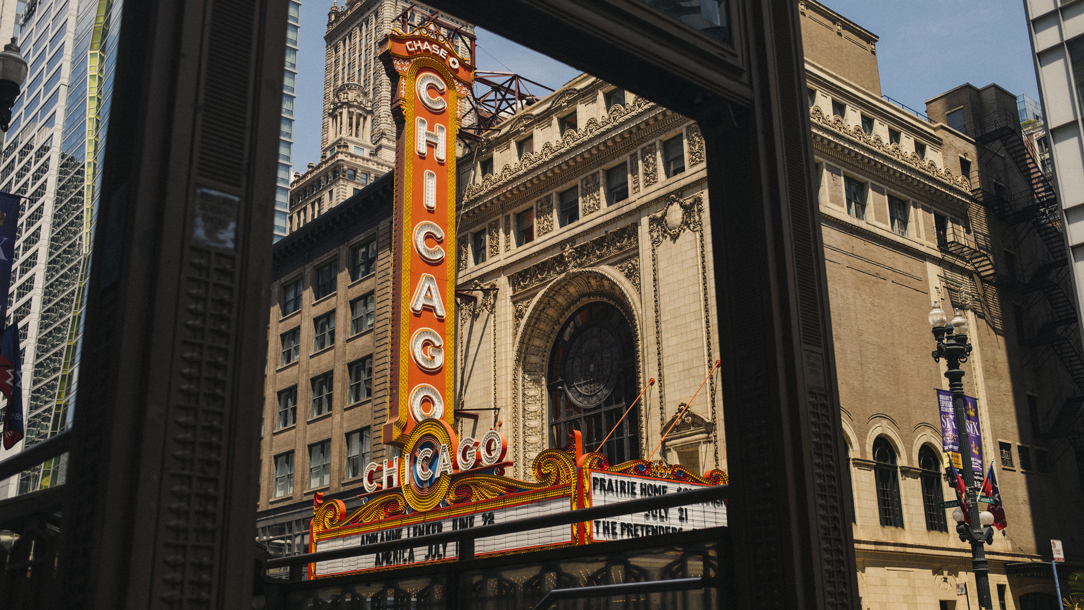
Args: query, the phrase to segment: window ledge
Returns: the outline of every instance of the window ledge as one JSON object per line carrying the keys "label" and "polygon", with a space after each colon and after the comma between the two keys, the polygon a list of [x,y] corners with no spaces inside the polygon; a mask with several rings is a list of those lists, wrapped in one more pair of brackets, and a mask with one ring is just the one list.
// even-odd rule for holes
{"label": "window ledge", "polygon": [[1009,467],[1002,465],[1001,468],[1004,471],[1014,472],[1018,470],[1014,467]]}
{"label": "window ledge", "polygon": [[334,342],[333,342],[327,346],[316,351],[310,353],[310,358],[312,358],[329,351],[333,350],[335,346]]}
{"label": "window ledge", "polygon": [[347,287],[351,288],[363,282],[368,279],[375,277],[375,271],[372,271],[367,274],[356,279],[350,281]]}
{"label": "window ledge", "polygon": [[332,298],[336,295],[337,291],[336,290],[320,298],[313,301],[312,304],[314,306]]}
{"label": "window ledge", "polygon": [[285,365],[281,365],[274,371],[277,373],[281,372],[287,369],[298,365],[300,357]]}
{"label": "window ledge", "polygon": [[272,436],[274,436],[284,432],[296,429],[296,423],[277,429],[272,432]]}
{"label": "window ledge", "polygon": [[304,496],[312,495],[317,492],[330,490],[330,483],[321,486],[305,490],[303,493]]}
{"label": "window ledge", "polygon": [[291,494],[285,495],[279,497],[271,498],[269,501],[270,504],[274,504],[283,503],[287,501],[294,500],[292,492]]}
{"label": "window ledge", "polygon": [[346,405],[343,409],[351,409],[362,405],[371,404],[372,402],[372,397],[369,397],[354,403]]}
{"label": "window ledge", "polygon": [[333,406],[328,411],[320,415],[311,418],[306,420],[306,424],[311,424],[327,418],[331,416],[334,410]]}
{"label": "window ledge", "polygon": [[375,327],[375,322],[374,326],[370,327],[355,334],[351,335],[347,338],[347,341],[372,333]]}
{"label": "window ledge", "polygon": [[301,306],[298,309],[290,313],[284,315],[280,317],[279,324],[281,325],[283,321],[284,321],[296,316],[299,316],[301,312]]}

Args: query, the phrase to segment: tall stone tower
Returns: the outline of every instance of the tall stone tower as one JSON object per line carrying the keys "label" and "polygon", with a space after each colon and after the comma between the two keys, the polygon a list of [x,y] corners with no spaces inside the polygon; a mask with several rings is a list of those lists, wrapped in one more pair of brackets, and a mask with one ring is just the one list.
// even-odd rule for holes
{"label": "tall stone tower", "polygon": [[[423,5],[402,0],[347,0],[342,7],[334,0],[328,14],[322,113],[321,158],[318,164],[310,164],[304,173],[295,173],[291,186],[289,228],[291,232],[311,221],[352,195],[376,178],[393,169],[395,156],[395,127],[392,119],[390,82],[377,57],[379,43],[393,27],[421,25],[435,11]],[[473,38],[473,26],[442,14],[436,24],[446,35],[456,29]],[[460,44],[462,54],[469,54],[470,48]]]}

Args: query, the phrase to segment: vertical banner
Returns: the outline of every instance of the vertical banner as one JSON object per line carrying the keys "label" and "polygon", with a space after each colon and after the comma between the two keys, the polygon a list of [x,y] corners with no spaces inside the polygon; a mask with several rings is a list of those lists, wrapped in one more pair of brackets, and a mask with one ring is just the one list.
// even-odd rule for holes
{"label": "vertical banner", "polygon": [[11,284],[15,242],[19,211],[19,197],[6,193],[0,193],[0,327],[5,323],[9,300],[8,295]]}
{"label": "vertical banner", "polygon": [[2,442],[4,449],[10,449],[24,437],[25,426],[23,414],[22,399],[22,378],[19,342],[19,328],[17,324],[13,324],[4,330],[0,342],[0,392],[7,400],[3,421]]}
{"label": "vertical banner", "polygon": [[[944,390],[937,390],[939,412],[942,430],[943,450],[949,456],[954,466],[959,470],[963,469],[960,447],[960,439],[956,424],[952,393]],[[984,466],[981,433],[977,412],[977,399],[965,395],[965,408],[967,432],[971,450],[972,460],[972,470],[981,478],[984,472]]]}
{"label": "vertical banner", "polygon": [[392,255],[393,269],[388,423],[383,428],[383,443],[402,446],[414,427],[426,419],[438,419],[454,426],[454,327],[456,271],[456,138],[464,107],[461,102],[470,94],[474,74],[473,67],[456,53],[452,44],[437,29],[422,26],[406,34],[394,30],[381,44],[380,58],[393,86],[392,113],[397,125],[397,134]]}

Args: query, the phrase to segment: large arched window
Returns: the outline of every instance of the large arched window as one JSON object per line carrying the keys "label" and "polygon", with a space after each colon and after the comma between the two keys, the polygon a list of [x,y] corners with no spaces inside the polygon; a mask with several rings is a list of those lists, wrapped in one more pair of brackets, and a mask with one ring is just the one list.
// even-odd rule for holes
{"label": "large arched window", "polygon": [[873,447],[873,454],[876,464],[874,469],[877,489],[878,506],[881,526],[903,527],[902,512],[900,497],[898,471],[896,454],[891,445],[886,439],[880,437],[875,440]]}
{"label": "large arched window", "polygon": [[[638,408],[634,408],[622,421],[622,416],[636,395],[636,349],[632,330],[625,316],[615,307],[607,303],[595,302],[584,306],[567,319],[554,342],[549,361],[548,380],[550,423],[550,447],[560,447],[568,444],[571,430],[579,430],[582,434],[585,451],[600,451],[614,464],[640,457]],[[607,446],[599,447],[608,434]]]}
{"label": "large arched window", "polygon": [[947,528],[944,509],[940,508],[939,503],[943,502],[943,489],[941,479],[941,465],[936,453],[928,446],[923,445],[919,450],[919,466],[921,470],[921,482],[926,525],[929,531],[947,532]]}

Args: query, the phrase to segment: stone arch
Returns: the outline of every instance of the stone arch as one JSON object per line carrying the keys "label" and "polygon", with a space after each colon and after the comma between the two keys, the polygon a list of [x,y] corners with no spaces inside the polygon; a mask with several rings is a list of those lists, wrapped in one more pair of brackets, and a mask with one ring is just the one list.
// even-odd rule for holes
{"label": "stone arch", "polygon": [[[893,448],[896,454],[898,466],[909,466],[911,465],[909,452],[905,449],[906,445],[895,430],[883,422],[878,422],[870,428],[866,440],[864,449],[869,459],[873,460],[873,445],[876,439],[883,436]],[[917,457],[917,448],[915,454]]]}
{"label": "stone arch", "polygon": [[940,459],[942,466],[944,465],[945,454],[944,456],[942,437],[938,434],[934,434],[932,430],[924,428],[918,432],[916,437],[913,442],[910,455],[913,463],[917,467],[919,463],[919,453],[922,447],[927,445],[933,450],[935,455]]}
{"label": "stone arch", "polygon": [[[545,375],[551,348],[558,332],[568,316],[583,305],[593,302],[604,302],[615,306],[627,319],[632,330],[635,344],[637,383],[645,378],[644,364],[643,319],[638,293],[629,281],[618,271],[610,267],[603,266],[570,271],[555,280],[532,299],[516,337],[512,394],[513,444],[516,455],[516,470],[521,473],[535,454],[547,447],[548,421],[546,406]],[[645,411],[641,409],[639,425],[641,438],[645,438]]]}

